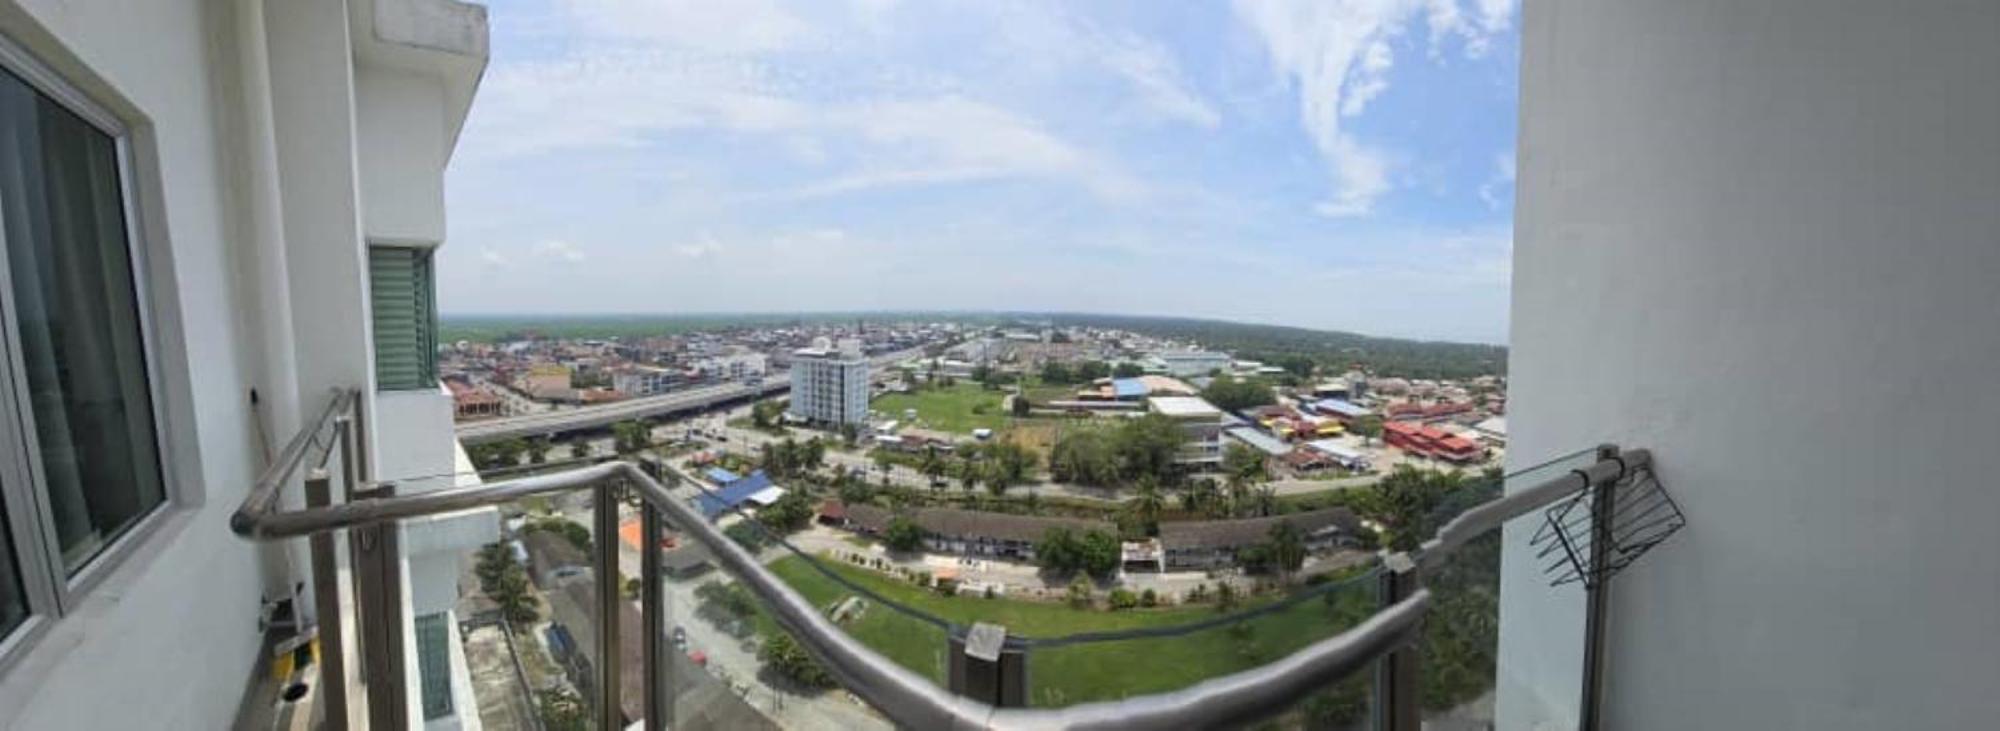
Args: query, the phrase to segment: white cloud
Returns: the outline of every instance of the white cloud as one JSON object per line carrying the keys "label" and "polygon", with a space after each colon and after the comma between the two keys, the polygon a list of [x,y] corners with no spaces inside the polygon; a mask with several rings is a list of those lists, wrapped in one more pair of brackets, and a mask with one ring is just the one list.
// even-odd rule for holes
{"label": "white cloud", "polygon": [[704,234],[699,240],[673,246],[672,251],[679,257],[696,260],[701,260],[713,257],[722,251],[722,247],[713,235]]}
{"label": "white cloud", "polygon": [[537,256],[567,263],[580,263],[586,259],[585,253],[576,245],[565,240],[551,239],[537,243],[534,249]]}
{"label": "white cloud", "polygon": [[1516,157],[1514,151],[1508,150],[1495,155],[1493,171],[1489,177],[1478,189],[1478,197],[1492,210],[1500,210],[1511,196],[1511,192],[1516,178]]}
{"label": "white cloud", "polygon": [[489,248],[481,248],[479,255],[482,265],[489,268],[509,268],[512,264],[511,260],[499,252]]}
{"label": "white cloud", "polygon": [[811,24],[774,0],[731,0],[722,3],[709,0],[567,0],[565,9],[584,31],[605,36],[634,38],[686,48],[725,53],[742,53],[787,50],[809,42],[814,36]]}
{"label": "white cloud", "polygon": [[1263,42],[1273,70],[1297,89],[1301,125],[1328,166],[1333,186],[1327,199],[1315,205],[1315,210],[1327,216],[1359,216],[1371,213],[1378,198],[1392,190],[1387,153],[1353,135],[1342,120],[1362,116],[1370,102],[1389,90],[1394,58],[1391,42],[1403,33],[1407,23],[1420,12],[1429,26],[1433,43],[1448,35],[1464,39],[1469,54],[1482,49],[1487,35],[1506,27],[1512,12],[1512,0],[1480,0],[1478,29],[1467,24],[1457,0],[1238,0],[1235,7],[1237,15]]}
{"label": "white cloud", "polygon": [[1108,68],[1130,82],[1147,106],[1164,117],[1211,129],[1219,126],[1222,117],[1213,106],[1186,88],[1178,64],[1160,45],[1129,35],[1102,44],[1095,52]]}

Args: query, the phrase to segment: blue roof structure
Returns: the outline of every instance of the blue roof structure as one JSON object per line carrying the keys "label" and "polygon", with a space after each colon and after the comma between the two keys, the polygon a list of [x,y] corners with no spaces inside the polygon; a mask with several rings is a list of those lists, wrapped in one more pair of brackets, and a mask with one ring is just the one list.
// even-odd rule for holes
{"label": "blue roof structure", "polygon": [[1315,411],[1353,418],[1369,415],[1371,412],[1367,409],[1347,401],[1338,399],[1326,399],[1314,403],[1312,406]]}
{"label": "blue roof structure", "polygon": [[712,482],[718,485],[727,485],[743,478],[730,471],[719,467],[713,467],[706,471],[705,476]]}
{"label": "blue roof structure", "polygon": [[712,519],[747,500],[751,496],[773,485],[770,480],[761,469],[747,477],[733,481],[712,493],[706,493],[696,496],[697,504],[705,516]]}
{"label": "blue roof structure", "polygon": [[1149,390],[1142,380],[1137,378],[1119,378],[1112,381],[1113,396],[1118,399],[1137,398],[1145,396]]}

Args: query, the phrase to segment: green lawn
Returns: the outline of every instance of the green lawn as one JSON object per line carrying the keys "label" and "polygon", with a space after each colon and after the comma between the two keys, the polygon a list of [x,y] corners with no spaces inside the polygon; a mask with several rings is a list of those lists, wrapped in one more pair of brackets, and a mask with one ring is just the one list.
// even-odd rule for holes
{"label": "green lawn", "polygon": [[[1036,649],[1030,657],[1029,674],[1034,706],[1057,706],[1176,689],[1216,676],[1265,664],[1361,620],[1372,611],[1372,585],[1355,585],[1336,591],[1333,606],[1316,597],[1251,621],[1180,636]],[[1076,610],[1060,604],[974,597],[947,597],[863,569],[826,560],[831,567],[847,579],[898,602],[964,625],[981,620],[1005,625],[1010,634],[1043,638],[1092,631],[1184,624],[1216,616],[1209,606],[1120,611]],[[944,632],[878,605],[846,628],[853,636],[902,665],[944,683]],[[814,603],[825,608],[849,593],[795,556],[772,563],[770,568]]]}
{"label": "green lawn", "polygon": [[914,408],[918,414],[916,423],[907,425],[969,435],[975,428],[988,428],[998,431],[1007,424],[1008,415],[1002,408],[1004,392],[986,390],[978,384],[960,383],[947,388],[925,388],[918,392],[904,394],[896,393],[886,394],[873,400],[870,407],[890,419],[904,420],[906,410]]}

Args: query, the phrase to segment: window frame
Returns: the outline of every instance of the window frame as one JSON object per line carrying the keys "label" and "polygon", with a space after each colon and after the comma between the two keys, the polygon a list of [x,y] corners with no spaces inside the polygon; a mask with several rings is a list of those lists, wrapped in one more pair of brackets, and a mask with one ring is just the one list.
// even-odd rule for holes
{"label": "window frame", "polygon": [[78,610],[89,594],[178,513],[201,502],[184,481],[168,432],[171,419],[153,286],[157,272],[149,255],[150,227],[140,203],[133,128],[7,34],[0,34],[0,67],[112,140],[126,251],[148,396],[145,407],[152,420],[152,435],[163,497],[70,573],[65,569],[43,474],[35,417],[24,395],[27,389],[9,261],[0,254],[0,495],[12,533],[12,546],[27,599],[28,618],[8,635],[0,636],[0,676],[4,676],[57,620]]}
{"label": "window frame", "polygon": [[[374,385],[376,393],[420,393],[436,391],[444,385],[444,376],[438,369],[437,245],[433,244],[382,238],[371,238],[363,248],[368,272],[368,378]],[[375,330],[375,249],[393,249],[412,252],[423,259],[425,312],[428,322],[425,326],[430,343],[418,343],[418,358],[428,362],[428,373],[419,372],[419,380],[429,380],[414,387],[390,387],[382,384],[382,335]]]}

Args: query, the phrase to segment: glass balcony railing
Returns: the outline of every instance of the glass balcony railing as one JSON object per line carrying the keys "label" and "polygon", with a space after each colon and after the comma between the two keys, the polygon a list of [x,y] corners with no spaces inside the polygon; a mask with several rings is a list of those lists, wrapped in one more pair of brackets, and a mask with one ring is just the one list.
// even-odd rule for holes
{"label": "glass balcony railing", "polygon": [[[520,727],[770,728],[1017,727],[1177,728],[1266,724],[1278,728],[1484,728],[1494,723],[1496,678],[1505,674],[1498,634],[1504,523],[1537,520],[1545,506],[1621,479],[1649,458],[1643,451],[1586,450],[1508,476],[1407,486],[1428,499],[1363,539],[1385,549],[1333,551],[1317,535],[1271,540],[1261,574],[1221,569],[1206,576],[1126,570],[1116,583],[1077,578],[1036,597],[1008,596],[1034,582],[994,580],[1021,564],[884,552],[869,540],[826,540],[822,531],[788,535],[800,523],[796,504],[752,513],[715,507],[715,494],[667,460],[543,466],[553,472],[406,496],[380,481],[323,467],[361,462],[340,446],[361,443],[354,394],[342,393],[258,484],[231,525],[252,540],[309,539],[316,587],[335,597],[342,576],[352,576],[353,620],[327,604],[319,632],[326,651],[326,677],[359,677],[359,685],[327,681],[323,728],[365,716],[375,728],[408,727],[467,699],[450,687],[453,658],[462,655],[482,718],[518,718]],[[488,506],[495,533],[481,548],[436,558],[423,545],[431,522]],[[278,511],[276,493],[305,464],[307,508]],[[333,571],[335,536],[354,547],[344,574]],[[336,476],[353,500],[331,501]]]}

